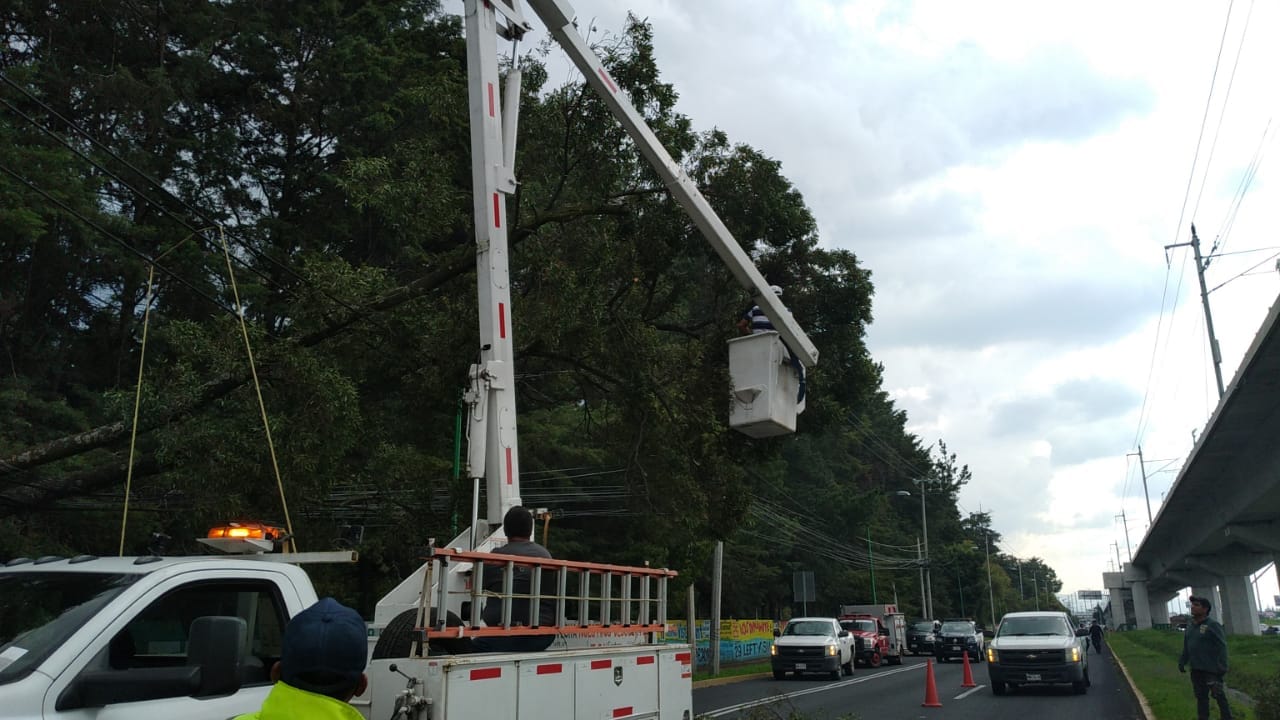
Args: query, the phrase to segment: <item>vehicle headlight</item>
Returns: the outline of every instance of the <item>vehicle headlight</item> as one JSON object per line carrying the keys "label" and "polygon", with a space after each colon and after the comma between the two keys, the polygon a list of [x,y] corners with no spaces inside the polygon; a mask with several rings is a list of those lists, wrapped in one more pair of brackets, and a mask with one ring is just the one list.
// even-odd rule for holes
{"label": "vehicle headlight", "polygon": [[996,649],[992,647],[988,646],[986,650],[987,661],[990,663],[998,663],[998,653]]}
{"label": "vehicle headlight", "polygon": [[778,648],[776,644],[771,644],[770,649],[770,656],[778,656]]}
{"label": "vehicle headlight", "polygon": [[1080,662],[1081,658],[1080,647],[1072,647],[1069,651],[1069,662]]}
{"label": "vehicle headlight", "polygon": [[839,649],[837,645],[828,645],[826,649],[828,656],[837,656],[839,653]]}

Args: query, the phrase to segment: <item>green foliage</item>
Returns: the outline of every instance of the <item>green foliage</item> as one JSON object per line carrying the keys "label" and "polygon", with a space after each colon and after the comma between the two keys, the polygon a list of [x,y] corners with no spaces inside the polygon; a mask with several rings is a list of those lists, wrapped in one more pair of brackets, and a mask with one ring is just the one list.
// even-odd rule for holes
{"label": "green foliage", "polygon": [[[359,568],[321,570],[319,584],[369,610],[380,594],[414,568],[428,539],[450,540],[469,523],[471,483],[455,476],[457,404],[476,356],[476,304],[465,59],[459,20],[433,0],[366,0],[285,5],[249,1],[167,5],[142,14],[122,0],[91,3],[10,3],[0,14],[6,38],[5,75],[31,93],[3,91],[20,113],[0,109],[0,164],[23,179],[0,172],[0,383],[0,554],[118,550],[127,492],[126,551],[145,549],[155,532],[169,534],[174,552],[198,552],[192,538],[228,518],[289,519],[303,548],[316,550],[364,529]],[[753,442],[725,427],[729,381],[724,344],[749,301],[599,100],[579,81],[551,87],[537,49],[524,58],[516,194],[509,202],[511,319],[516,346],[522,490],[526,503],[553,511],[549,543],[558,556],[671,566],[706,599],[715,540],[728,541],[725,614],[783,616],[791,612],[792,571],[817,573],[820,608],[871,600],[867,558],[850,553],[871,535],[902,557],[877,569],[877,592],[912,596],[918,568],[910,563],[922,528],[913,502],[888,499],[929,476],[929,530],[943,560],[982,588],[983,559],[955,549],[990,529],[991,517],[961,519],[954,499],[971,475],[952,452],[927,450],[881,386],[882,371],[864,346],[875,289],[855,253],[820,247],[816,221],[777,160],[676,113],[677,92],[662,80],[650,26],[633,18],[601,48],[608,68],[768,278],[787,287],[786,302],[822,352],[798,436]],[[258,381],[255,385],[232,295],[232,279],[244,308]],[[1008,580],[995,573],[997,604],[1010,602]],[[939,581],[939,607],[960,603]],[[258,386],[274,446],[267,445]],[[129,453],[136,396],[137,443]]]}

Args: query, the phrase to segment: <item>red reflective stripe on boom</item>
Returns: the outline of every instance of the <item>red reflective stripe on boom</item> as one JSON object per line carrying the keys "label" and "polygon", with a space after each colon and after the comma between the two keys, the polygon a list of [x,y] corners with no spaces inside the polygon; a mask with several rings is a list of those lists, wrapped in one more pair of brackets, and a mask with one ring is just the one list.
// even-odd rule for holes
{"label": "red reflective stripe on boom", "polygon": [[590,667],[592,670],[599,669],[607,669],[612,667],[612,661],[607,659],[603,660],[596,660],[592,661]]}
{"label": "red reflective stripe on boom", "polygon": [[506,338],[506,330],[505,307],[505,303],[498,303],[498,326],[500,338]]}
{"label": "red reflective stripe on boom", "polygon": [[512,454],[511,448],[505,448],[506,470],[506,481],[509,486],[513,483]]}
{"label": "red reflective stripe on boom", "polygon": [[495,115],[494,87],[492,82],[487,84],[488,98],[488,113],[490,117],[494,117]]}
{"label": "red reflective stripe on boom", "polygon": [[499,195],[496,191],[493,195],[493,208],[494,228],[502,228]]}
{"label": "red reflective stripe on boom", "polygon": [[611,91],[616,94],[617,92],[617,88],[609,76],[608,76],[603,68],[598,69],[598,73],[601,78],[607,85]]}
{"label": "red reflective stripe on boom", "polygon": [[554,664],[539,665],[536,670],[536,674],[540,675],[547,674],[554,674],[562,672],[562,665],[558,663]]}
{"label": "red reflective stripe on boom", "polygon": [[469,679],[474,680],[490,679],[500,677],[502,673],[502,669],[498,667],[490,668],[475,669],[470,672]]}

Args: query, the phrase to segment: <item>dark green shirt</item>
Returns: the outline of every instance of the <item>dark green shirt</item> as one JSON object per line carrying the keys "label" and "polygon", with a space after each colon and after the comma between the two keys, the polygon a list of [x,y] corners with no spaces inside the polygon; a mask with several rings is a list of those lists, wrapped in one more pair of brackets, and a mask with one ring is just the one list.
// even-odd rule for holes
{"label": "dark green shirt", "polygon": [[1228,671],[1228,654],[1223,625],[1207,616],[1203,622],[1198,623],[1193,620],[1186,628],[1182,653],[1179,659],[1179,665],[1187,665],[1193,670],[1205,671],[1223,674]]}

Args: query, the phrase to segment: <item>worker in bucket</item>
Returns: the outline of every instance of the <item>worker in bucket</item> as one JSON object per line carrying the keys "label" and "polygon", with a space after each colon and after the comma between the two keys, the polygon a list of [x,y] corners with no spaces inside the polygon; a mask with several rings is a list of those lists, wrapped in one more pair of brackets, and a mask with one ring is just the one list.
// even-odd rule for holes
{"label": "worker in bucket", "polygon": [[[775,331],[773,324],[759,305],[753,305],[750,309],[743,313],[738,323],[738,327],[743,335]],[[799,381],[799,388],[796,403],[803,402],[806,392],[806,377],[804,368],[796,354],[783,341],[784,346],[787,350],[789,363],[796,373]],[[775,295],[782,297],[783,289],[775,284],[768,287]]]}

